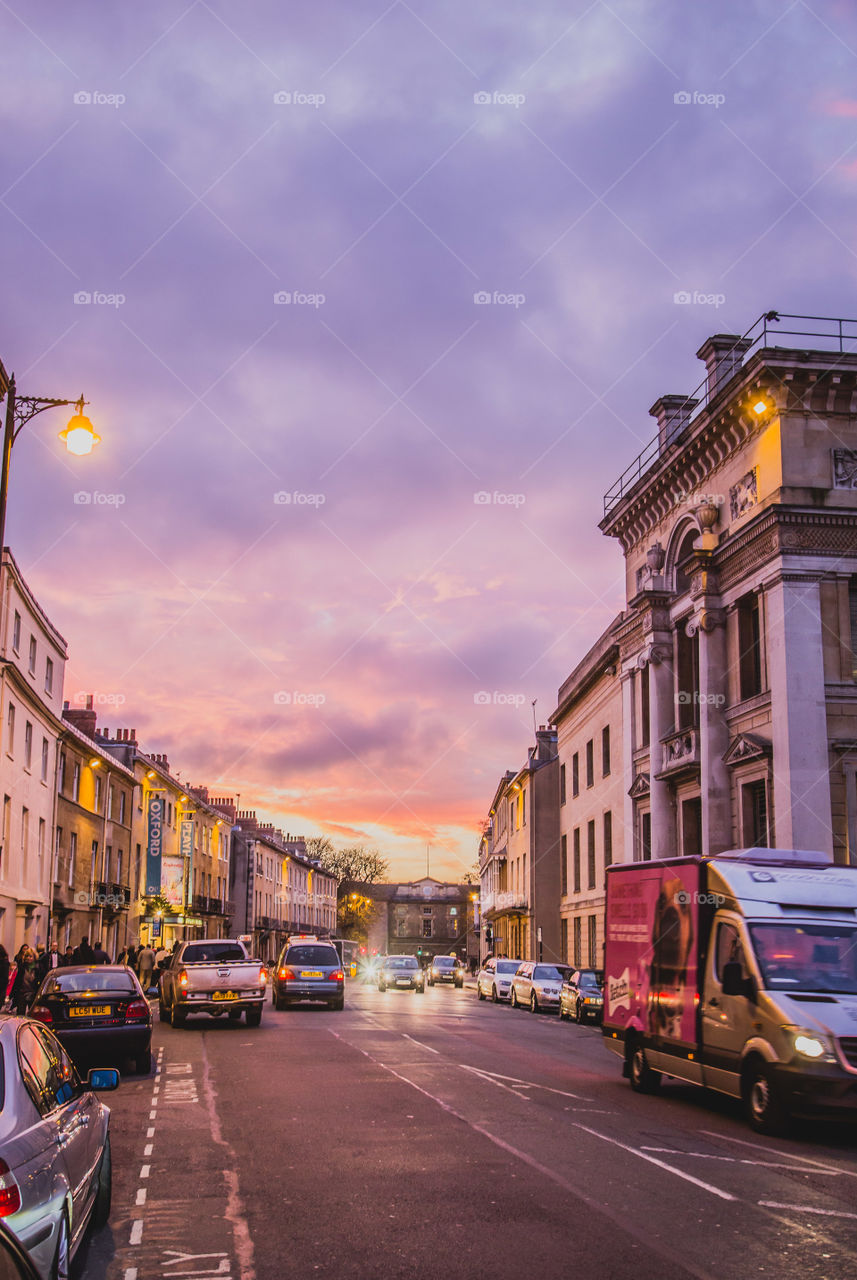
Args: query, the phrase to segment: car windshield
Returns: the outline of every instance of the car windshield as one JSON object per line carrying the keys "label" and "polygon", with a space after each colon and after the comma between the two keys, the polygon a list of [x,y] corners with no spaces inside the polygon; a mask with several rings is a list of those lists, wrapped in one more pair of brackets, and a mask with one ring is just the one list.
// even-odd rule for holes
{"label": "car windshield", "polygon": [[433,962],[434,966],[439,969],[450,969],[455,967],[457,962],[454,958],[446,957],[437,957]]}
{"label": "car windshield", "polygon": [[319,967],[339,967],[340,963],[338,953],[331,947],[304,945],[290,947],[286,956],[287,963],[301,965],[313,965]]}
{"label": "car windshield", "polygon": [[399,957],[389,957],[386,962],[386,967],[393,969],[413,970],[419,968],[416,958],[408,956],[401,956]]}
{"label": "car windshield", "polygon": [[830,993],[857,994],[857,928],[849,925],[813,924],[777,924],[751,925],[750,932],[765,989]]}
{"label": "car windshield", "polygon": [[520,961],[516,960],[498,960],[495,971],[499,974],[515,974],[520,966]]}
{"label": "car windshield", "polygon": [[581,987],[593,988],[598,989],[600,985],[594,973],[590,971],[586,972],[581,972],[578,976],[578,985]]}
{"label": "car windshield", "polygon": [[243,961],[247,958],[241,946],[235,943],[215,942],[190,944],[186,946],[181,957],[182,963],[229,963],[239,961]]}
{"label": "car windshield", "polygon": [[546,980],[561,981],[568,971],[552,965],[537,965],[534,970],[533,979]]}
{"label": "car windshield", "polygon": [[55,972],[50,978],[43,989],[43,994],[50,995],[62,993],[69,994],[96,992],[114,992],[124,994],[132,994],[136,992],[136,987],[130,974],[123,970],[102,970],[79,972]]}

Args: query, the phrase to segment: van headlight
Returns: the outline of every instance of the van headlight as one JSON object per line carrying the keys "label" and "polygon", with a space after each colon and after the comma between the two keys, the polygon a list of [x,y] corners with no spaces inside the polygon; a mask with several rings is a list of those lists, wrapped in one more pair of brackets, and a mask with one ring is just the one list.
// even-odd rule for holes
{"label": "van headlight", "polygon": [[835,1061],[832,1044],[829,1039],[810,1030],[798,1028],[790,1028],[795,1052],[802,1057],[815,1061],[823,1061],[830,1062]]}

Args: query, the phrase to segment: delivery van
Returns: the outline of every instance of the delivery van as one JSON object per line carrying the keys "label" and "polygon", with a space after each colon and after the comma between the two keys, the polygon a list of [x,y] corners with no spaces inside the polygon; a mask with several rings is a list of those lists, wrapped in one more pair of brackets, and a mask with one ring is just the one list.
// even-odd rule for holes
{"label": "delivery van", "polygon": [[623,1070],[635,1092],[654,1092],[664,1074],[742,1099],[749,1124],[758,1132],[782,1131],[791,1115],[829,1114],[857,1119],[857,868],[835,864],[825,853],[752,847],[714,855],[614,865],[607,870],[603,1036],[608,1047],[623,1059]]}

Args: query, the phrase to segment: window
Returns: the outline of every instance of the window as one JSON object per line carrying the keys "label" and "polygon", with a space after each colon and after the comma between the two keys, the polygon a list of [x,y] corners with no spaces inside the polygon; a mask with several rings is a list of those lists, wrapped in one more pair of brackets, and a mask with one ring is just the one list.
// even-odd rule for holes
{"label": "window", "polygon": [[579,796],[579,753],[575,752],[572,758],[572,798]]}
{"label": "window", "polygon": [[588,887],[590,890],[596,888],[596,858],[595,835],[595,820],[589,820],[587,827],[588,880]]}
{"label": "window", "polygon": [[650,738],[650,686],[649,667],[647,666],[641,673],[640,719],[640,747],[649,746]]}
{"label": "window", "polygon": [[69,838],[69,860],[68,885],[73,888],[76,865],[77,847],[77,832],[71,832]]}
{"label": "window", "polygon": [[561,960],[563,964],[567,964],[569,960],[568,949],[568,917],[561,917]]}
{"label": "window", "polygon": [[46,784],[48,780],[49,764],[49,743],[47,738],[42,737],[41,760],[41,781]]}
{"label": "window", "polygon": [[60,751],[58,766],[57,788],[58,792],[62,793],[65,787],[66,769],[66,757],[65,752]]}
{"label": "window", "polygon": [[124,825],[126,817],[126,794],[124,791],[120,791],[119,796],[119,813],[118,820],[120,825]]}
{"label": "window", "polygon": [[577,894],[581,892],[581,837],[580,828],[576,827],[573,833],[573,883],[574,893]]}
{"label": "window", "polygon": [[560,767],[560,803],[561,805],[566,803],[566,767],[564,763]]}
{"label": "window", "polygon": [[683,800],[681,807],[681,821],[682,855],[687,856],[697,856],[702,854],[702,811],[701,796]]}
{"label": "window", "polygon": [[32,761],[33,733],[33,726],[31,722],[25,721],[24,748],[24,766],[28,771],[31,767]]}
{"label": "window", "polygon": [[526,808],[527,792],[522,789],[520,800],[521,798],[521,825],[526,827]]}
{"label": "window", "polygon": [[12,646],[16,654],[20,652],[21,632],[21,624],[22,622],[20,613],[16,610],[14,614]]}
{"label": "window", "polygon": [[112,819],[114,810],[115,800],[115,789],[111,784],[108,788],[107,805],[107,811],[106,816],[108,819]]}
{"label": "window", "polygon": [[31,675],[35,675],[36,670],[37,650],[37,645],[36,638],[31,635],[29,641],[28,664],[28,670]]}
{"label": "window", "polygon": [[432,916],[432,906],[423,906],[422,911],[424,916]]}
{"label": "window", "polygon": [[74,801],[78,802],[80,793],[80,777],[81,771],[79,762],[76,760],[73,766],[72,789],[72,797]]}
{"label": "window", "polygon": [[15,708],[14,704],[10,702],[8,706],[7,721],[7,745],[6,750],[11,758],[14,754],[15,714]]}
{"label": "window", "polygon": [[599,967],[599,960],[597,952],[597,917],[593,915],[588,916],[588,962],[590,967],[595,968]]}
{"label": "window", "polygon": [[589,740],[586,745],[585,752],[586,784],[587,788],[594,786],[594,740]]}
{"label": "window", "polygon": [[567,861],[567,835],[563,834],[561,838],[561,895],[565,896],[568,892]]}
{"label": "window", "polygon": [[21,835],[21,853],[23,873],[23,878],[27,879],[27,861],[29,845],[29,835],[30,813],[28,807],[22,807]]}
{"label": "window", "polygon": [[422,936],[425,938],[431,938],[433,935],[433,922],[431,918],[427,918],[422,920]]}
{"label": "window", "polygon": [[742,965],[743,976],[747,976],[744,961],[744,954],[738,930],[733,924],[725,922],[718,926],[715,956],[715,974],[718,981],[722,983],[724,964],[736,961]]}
{"label": "window", "polygon": [[602,749],[602,776],[605,777],[609,775],[611,771],[610,742],[610,730],[609,726],[605,726],[602,730],[602,739],[601,743]]}
{"label": "window", "polygon": [[92,840],[91,846],[90,865],[90,877],[93,882],[95,881],[97,874],[98,850],[99,846],[97,838],[96,840]]}
{"label": "window", "polygon": [[45,680],[45,692],[51,696],[53,692],[54,665],[51,657],[46,657]]}
{"label": "window", "polygon": [[60,867],[60,860],[63,832],[62,827],[57,826],[55,832],[54,864],[52,880],[59,885]]}
{"label": "window", "polygon": [[762,637],[759,594],[751,592],[738,602],[737,609],[739,660],[739,693],[742,700],[763,692]]}
{"label": "window", "polygon": [[652,859],[651,827],[651,815],[650,811],[645,811],[640,814],[639,823],[639,837],[638,860],[648,861]]}
{"label": "window", "polygon": [[698,725],[699,699],[699,660],[698,633],[689,638],[686,633],[686,622],[680,622],[677,627],[676,698],[676,721],[678,729],[686,729]]}
{"label": "window", "polygon": [[606,811],[603,816],[603,840],[604,862],[605,868],[612,864],[612,811]]}
{"label": "window", "polygon": [[576,968],[582,967],[582,920],[579,916],[574,918],[573,927],[573,963]]}
{"label": "window", "polygon": [[768,807],[767,781],[763,778],[744,784],[741,789],[743,838],[745,847],[754,847],[767,848],[772,846]]}
{"label": "window", "polygon": [[102,779],[100,775],[96,773],[94,781],[94,808],[96,812],[99,812],[101,808],[102,798]]}
{"label": "window", "polygon": [[44,861],[46,830],[46,823],[43,818],[39,818],[38,833],[38,854],[40,873],[43,866]]}

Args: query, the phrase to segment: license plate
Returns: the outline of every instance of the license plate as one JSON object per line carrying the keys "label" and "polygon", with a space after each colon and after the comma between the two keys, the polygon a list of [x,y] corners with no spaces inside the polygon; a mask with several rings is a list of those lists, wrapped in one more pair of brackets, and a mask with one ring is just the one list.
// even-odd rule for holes
{"label": "license plate", "polygon": [[110,1015],[112,1011],[111,1006],[103,1005],[96,1006],[74,1007],[69,1008],[69,1017],[88,1017],[105,1016]]}
{"label": "license plate", "polygon": [[319,979],[323,978],[323,971],[300,971],[300,979]]}
{"label": "license plate", "polygon": [[397,981],[397,985],[411,985],[411,980],[406,978],[398,978]]}
{"label": "license plate", "polygon": [[226,1001],[238,999],[238,993],[233,991],[214,991],[211,998],[215,1001]]}

